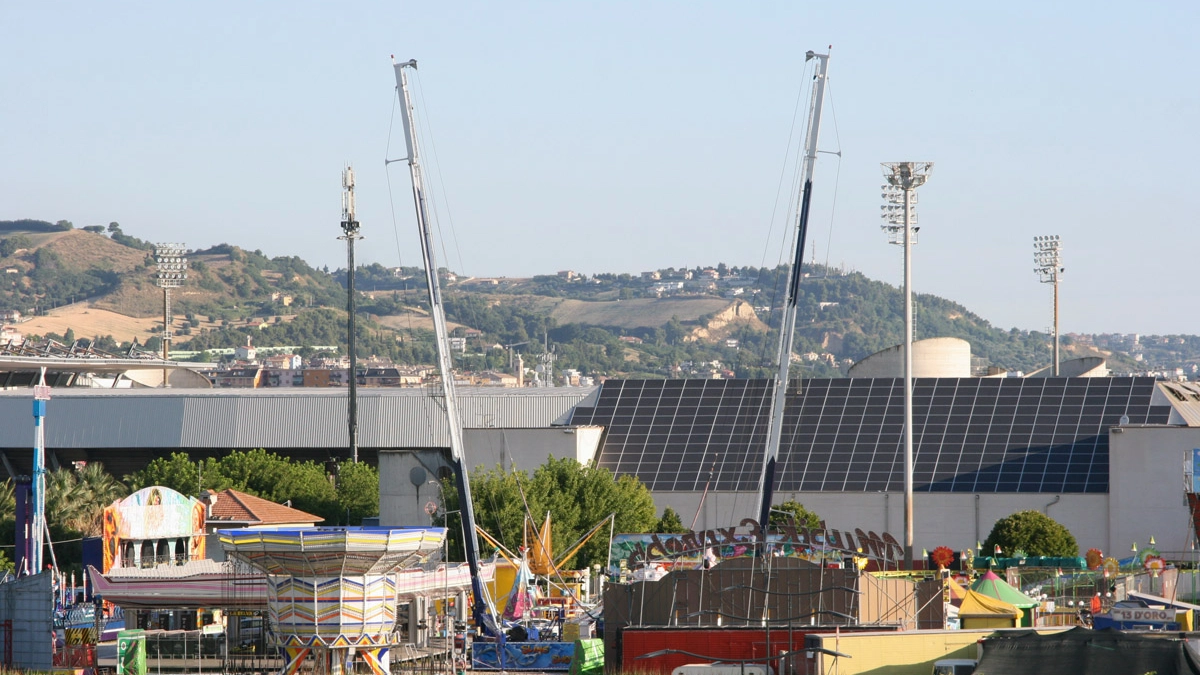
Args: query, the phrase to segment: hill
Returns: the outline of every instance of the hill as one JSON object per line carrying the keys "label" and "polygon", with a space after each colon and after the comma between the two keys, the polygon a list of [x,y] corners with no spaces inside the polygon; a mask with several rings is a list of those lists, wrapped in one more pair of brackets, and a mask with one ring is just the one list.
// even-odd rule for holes
{"label": "hill", "polygon": [[[742,377],[770,375],[778,342],[779,300],[786,269],[731,267],[721,264],[714,268],[666,269],[637,275],[599,274],[589,278],[571,272],[521,279],[460,279],[443,269],[449,328],[467,341],[457,364],[465,368],[508,368],[514,352],[555,351],[558,369],[573,368],[585,373],[641,377],[706,376],[721,372]],[[153,283],[155,269],[151,244],[122,232],[118,223],[75,230],[68,222],[0,221],[0,309],[15,309],[33,318],[17,327],[24,334],[112,338],[116,344],[137,340],[154,348],[161,327],[162,293]],[[226,244],[187,253],[191,267],[187,282],[173,293],[176,347],[200,350],[238,346],[253,338],[254,345],[344,345],[345,270],[318,270],[296,257],[274,257]],[[795,351],[807,376],[837,376],[852,362],[903,340],[902,294],[896,287],[852,273],[816,266],[801,283]],[[360,356],[381,356],[403,363],[430,363],[433,350],[422,271],[414,268],[386,268],[376,264],[360,268],[359,331]],[[958,303],[932,295],[917,295],[915,305],[916,337],[953,336],[969,340],[977,368],[989,365],[1029,371],[1050,362],[1050,338],[1038,332],[999,329]],[[1200,338],[1147,336],[1140,344],[1125,344],[1120,336],[1066,336],[1065,355],[1105,355],[1117,372],[1200,363]]]}
{"label": "hill", "polygon": [[665,326],[673,316],[682,321],[695,321],[706,315],[722,311],[731,304],[727,299],[710,297],[695,297],[691,298],[643,298],[607,301],[586,301],[567,299],[559,301],[550,312],[550,317],[560,324],[575,323],[626,329],[647,328],[657,328]]}

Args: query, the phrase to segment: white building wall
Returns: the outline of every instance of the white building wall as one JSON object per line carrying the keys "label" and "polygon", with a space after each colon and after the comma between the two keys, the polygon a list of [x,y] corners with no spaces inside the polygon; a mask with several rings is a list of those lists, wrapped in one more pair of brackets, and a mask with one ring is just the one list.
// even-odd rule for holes
{"label": "white building wall", "polygon": [[1165,554],[1172,552],[1194,555],[1190,548],[1192,526],[1185,491],[1185,467],[1189,466],[1193,449],[1200,448],[1200,428],[1186,427],[1130,427],[1114,428],[1109,434],[1110,452],[1109,465],[1111,507],[1109,521],[1114,554],[1125,558],[1134,542],[1142,550],[1151,536],[1155,537],[1158,550]]}
{"label": "white building wall", "polygon": [[[559,459],[570,458],[583,463],[590,462],[597,452],[603,428],[595,426],[573,427],[513,428],[465,428],[463,439],[469,470],[479,467],[500,467],[531,473],[552,457]],[[426,525],[431,521],[425,510],[428,503],[441,504],[439,485],[429,483],[441,474],[452,475],[446,450],[398,450],[379,451],[380,491],[380,524],[385,526]]]}
{"label": "white building wall", "polygon": [[[973,549],[986,538],[997,520],[1022,510],[1039,510],[1068,528],[1076,538],[1082,552],[1093,546],[1109,551],[1108,517],[1109,496],[1101,494],[987,494],[917,493],[914,497],[914,549],[919,556],[921,550],[944,545],[956,550]],[[904,521],[904,492],[881,493],[776,493],[774,503],[795,500],[824,519],[830,528],[852,531],[857,528],[878,533],[888,532],[903,543]],[[697,518],[702,492],[653,493],[659,513],[667,506],[678,512],[686,527],[695,520],[695,530],[735,526],[743,518],[756,518],[756,496],[750,493],[713,492],[709,491]]]}

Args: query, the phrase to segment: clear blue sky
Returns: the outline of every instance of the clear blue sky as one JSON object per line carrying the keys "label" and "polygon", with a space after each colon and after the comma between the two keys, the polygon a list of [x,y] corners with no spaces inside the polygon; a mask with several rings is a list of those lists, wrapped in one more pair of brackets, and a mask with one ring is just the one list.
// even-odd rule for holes
{"label": "clear blue sky", "polygon": [[[337,267],[346,264],[338,229],[341,165],[350,161],[359,175],[360,260],[390,265],[418,263],[407,170],[402,163],[390,167],[392,211],[383,161],[393,118],[394,83],[388,55],[420,61],[418,97],[433,135],[426,148],[444,227],[453,219],[454,241],[442,263],[466,274],[524,276],[561,270],[632,272],[670,266],[773,264],[780,258],[779,216],[768,234],[797,93],[805,87],[803,52],[832,44],[831,94],[821,146],[844,156],[823,155],[817,167],[813,231],[820,257],[895,284],[901,280],[901,256],[879,230],[880,161],[934,160],[935,173],[920,195],[921,238],[914,268],[915,288],[959,301],[999,326],[1043,329],[1051,323],[1050,291],[1032,273],[1032,236],[1057,233],[1064,239],[1063,332],[1200,333],[1191,269],[1200,240],[1192,198],[1200,140],[1198,3],[856,3],[838,2],[168,3],[0,2],[0,20],[0,218],[68,219],[80,226],[119,221],[132,236],[201,248],[224,242]],[[391,157],[402,156],[399,118],[395,118]]]}

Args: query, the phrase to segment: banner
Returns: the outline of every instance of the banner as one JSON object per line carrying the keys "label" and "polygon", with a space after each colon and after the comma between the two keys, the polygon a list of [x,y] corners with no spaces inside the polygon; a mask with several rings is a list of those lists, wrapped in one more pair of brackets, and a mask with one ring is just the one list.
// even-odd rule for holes
{"label": "banner", "polygon": [[504,657],[503,665],[498,660],[497,643],[476,641],[472,645],[472,667],[476,669],[489,670],[527,670],[543,672],[548,671],[568,671],[575,652],[574,642],[505,642],[503,651]]}

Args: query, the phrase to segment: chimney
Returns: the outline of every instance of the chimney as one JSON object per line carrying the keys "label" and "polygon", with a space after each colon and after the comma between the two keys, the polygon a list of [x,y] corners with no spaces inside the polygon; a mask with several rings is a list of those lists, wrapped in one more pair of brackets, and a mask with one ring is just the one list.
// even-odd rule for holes
{"label": "chimney", "polygon": [[205,514],[207,519],[205,520],[212,519],[212,509],[218,500],[218,493],[210,490],[203,490],[200,495],[200,501],[206,505]]}

